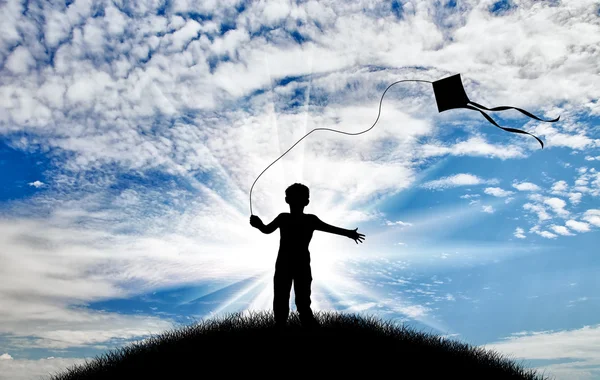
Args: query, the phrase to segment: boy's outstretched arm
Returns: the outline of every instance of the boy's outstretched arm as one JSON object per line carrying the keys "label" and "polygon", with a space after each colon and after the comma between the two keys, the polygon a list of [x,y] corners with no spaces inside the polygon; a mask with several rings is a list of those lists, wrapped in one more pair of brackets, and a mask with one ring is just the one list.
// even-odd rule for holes
{"label": "boy's outstretched arm", "polygon": [[272,222],[267,225],[265,225],[259,217],[253,214],[250,218],[250,224],[254,227],[258,229],[262,232],[266,234],[269,234],[273,232],[279,227],[280,219],[280,215],[277,216]]}
{"label": "boy's outstretched arm", "polygon": [[315,215],[315,220],[316,224],[314,229],[335,234],[348,237],[354,240],[358,245],[358,242],[363,242],[365,235],[357,232],[357,228],[352,230],[345,229],[330,225],[322,221],[317,217]]}

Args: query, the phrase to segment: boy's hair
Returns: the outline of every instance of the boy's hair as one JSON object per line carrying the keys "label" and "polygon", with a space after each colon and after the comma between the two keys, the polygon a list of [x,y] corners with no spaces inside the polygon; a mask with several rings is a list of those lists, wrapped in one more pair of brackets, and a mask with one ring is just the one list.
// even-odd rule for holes
{"label": "boy's hair", "polygon": [[286,197],[290,199],[308,199],[309,197],[309,188],[306,186],[302,184],[298,183],[295,183],[291,185],[285,190]]}

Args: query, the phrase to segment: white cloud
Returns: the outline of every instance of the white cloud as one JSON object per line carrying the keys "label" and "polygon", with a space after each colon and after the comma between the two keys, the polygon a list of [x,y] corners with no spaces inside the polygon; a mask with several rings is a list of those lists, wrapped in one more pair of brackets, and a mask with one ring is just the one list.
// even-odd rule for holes
{"label": "white cloud", "polygon": [[540,232],[535,232],[539,235],[545,238],[552,239],[556,238],[557,236],[557,235],[547,231],[542,231]]}
{"label": "white cloud", "polygon": [[580,203],[582,198],[582,193],[576,192],[578,193],[569,193],[568,195],[569,199],[572,204],[576,205]]}
{"label": "white cloud", "polygon": [[486,213],[494,213],[495,211],[495,209],[490,205],[483,205],[482,207],[482,211]]}
{"label": "white cloud", "polygon": [[[573,190],[580,193],[587,194],[593,196],[600,196],[600,173],[594,168],[580,167],[578,170],[579,176],[576,180]],[[579,200],[581,197],[579,195]]]}
{"label": "white cloud", "polygon": [[576,131],[579,133],[561,133],[555,128],[544,123],[539,123],[534,129],[534,134],[545,140],[548,146],[565,147],[577,150],[582,150],[591,147],[600,146],[600,140],[590,138],[584,130]]}
{"label": "white cloud", "polygon": [[[436,26],[427,13],[405,11],[412,16],[401,22],[387,22],[382,26],[374,26],[372,16],[356,12],[363,8],[329,4],[317,5],[313,2],[293,6],[270,3],[249,7],[237,18],[237,28],[224,35],[209,39],[200,32],[215,33],[222,18],[229,18],[232,6],[228,3],[206,6],[206,12],[216,12],[210,21],[200,22],[177,16],[161,17],[156,14],[156,3],[140,3],[131,10],[137,16],[130,18],[113,6],[107,7],[104,17],[89,18],[92,6],[74,3],[64,11],[47,7],[48,24],[40,28],[51,47],[65,40],[56,53],[56,72],[42,72],[42,86],[67,89],[67,100],[80,103],[97,114],[88,117],[99,124],[88,126],[78,138],[62,141],[79,121],[56,118],[73,107],[60,96],[52,97],[57,113],[42,111],[41,104],[32,104],[39,86],[14,79],[7,91],[15,93],[15,108],[10,108],[11,118],[23,121],[23,128],[27,128],[27,116],[39,112],[46,122],[59,127],[45,144],[72,154],[80,167],[98,162],[115,161],[128,166],[144,163],[144,168],[164,165],[171,170],[185,168],[198,169],[194,162],[170,160],[169,155],[182,150],[181,142],[174,139],[172,149],[163,149],[153,136],[142,137],[136,119],[162,113],[176,115],[178,110],[209,110],[219,106],[221,98],[232,100],[258,90],[263,90],[282,77],[335,72],[330,77],[313,81],[314,89],[339,94],[337,82],[349,81],[350,76],[343,70],[365,62],[398,67],[428,60],[432,68],[466,55],[475,61],[491,65],[483,50],[473,49],[470,41],[485,29],[505,28],[501,25],[485,26],[475,20],[488,14],[483,8],[467,6],[464,13],[455,14],[453,24],[460,27],[452,43],[445,39],[446,27]],[[525,149],[519,145],[490,144],[478,134],[484,129],[479,125],[471,127],[478,133],[463,141],[447,145],[424,144],[412,153],[427,156],[447,154],[508,158],[526,157]],[[283,15],[304,20],[300,32],[315,41],[299,46],[277,28],[268,40],[264,36],[249,38],[268,21],[282,20]],[[505,92],[521,97],[520,101],[546,103],[545,99],[525,95],[534,91],[552,97],[546,86],[558,86],[549,76],[533,85],[508,80],[503,83],[504,91],[490,91],[491,98]],[[93,129],[108,126],[114,120],[121,120],[119,128],[127,132],[129,139],[94,139],[92,144],[84,145],[77,141],[104,134]],[[536,64],[540,61],[507,44],[501,48],[484,43],[490,50],[518,56],[519,66],[504,68],[516,74],[523,70],[521,63]],[[105,44],[114,46],[115,57],[108,55],[105,63],[95,67],[88,58]],[[560,43],[562,47],[581,46],[591,42],[577,39],[565,24]],[[228,61],[219,63],[212,73],[207,61],[213,53],[228,54]],[[376,36],[402,34],[411,31],[411,38],[400,41],[382,40]],[[192,11],[205,5],[173,4],[173,11]],[[494,76],[479,68],[477,82],[492,83]],[[451,118],[482,120],[470,111],[465,117],[460,112],[456,115],[443,114]],[[505,19],[516,31],[522,28],[518,19]],[[154,148],[163,162],[146,158]],[[304,19],[308,16],[320,21],[319,29]],[[489,135],[514,137],[490,128]],[[549,60],[557,65],[575,64],[553,58]],[[386,81],[397,73],[385,73],[379,80]],[[28,20],[28,28],[35,30],[39,26]],[[32,32],[27,43],[34,44],[36,36]],[[420,52],[426,45],[433,48],[424,55]],[[127,149],[133,146],[145,146],[149,149]],[[371,96],[369,86],[365,86],[365,96]],[[386,117],[393,107],[387,107],[382,118]],[[13,12],[17,18],[21,14],[16,8]],[[403,57],[400,62],[390,56]],[[523,142],[520,136],[513,141]],[[409,55],[396,53],[411,51]],[[566,92],[572,99],[576,95]]]}
{"label": "white cloud", "polygon": [[480,194],[466,194],[459,197],[462,199],[467,199],[476,198],[480,197]]}
{"label": "white cloud", "polygon": [[504,159],[522,158],[526,156],[521,147],[512,145],[504,146],[496,144],[491,144],[479,137],[472,137],[467,140],[459,142],[453,145],[444,145],[426,144],[421,147],[417,153],[423,157],[432,157],[445,155],[462,156],[476,156]]}
{"label": "white cloud", "polygon": [[541,205],[537,204],[527,203],[523,205],[523,209],[536,213],[540,222],[544,222],[543,221],[552,219],[552,217],[547,213],[545,208]]}
{"label": "white cloud", "polygon": [[44,378],[48,378],[50,374],[56,374],[65,372],[67,368],[70,368],[76,365],[83,365],[86,363],[86,359],[82,358],[62,358],[50,357],[46,359],[32,360],[28,359],[6,360],[0,360],[0,375],[3,379],[18,380],[27,380]]}
{"label": "white cloud", "polygon": [[498,187],[488,187],[483,191],[487,194],[497,197],[506,197],[514,193],[515,192],[504,190]]}
{"label": "white cloud", "polygon": [[36,181],[28,183],[29,186],[33,186],[34,187],[39,188],[45,185],[44,183],[38,180],[36,180]]}
{"label": "white cloud", "polygon": [[566,222],[566,226],[578,232],[586,232],[590,231],[590,229],[589,224],[582,222],[581,222],[574,220],[569,220]]}
{"label": "white cloud", "polygon": [[600,376],[600,325],[594,326],[585,326],[579,329],[558,331],[545,331],[521,332],[497,342],[486,344],[484,347],[512,357],[528,360],[541,360],[564,361],[564,363],[550,364],[538,368],[558,379],[592,379]]}
{"label": "white cloud", "polygon": [[583,217],[581,218],[584,220],[593,225],[600,227],[600,209],[590,209],[585,212]]}
{"label": "white cloud", "polygon": [[[73,303],[89,302],[109,298],[126,298],[134,292],[144,292],[154,288],[202,277],[213,278],[244,272],[233,259],[223,252],[218,260],[211,255],[223,251],[210,242],[211,238],[201,233],[207,240],[207,245],[192,242],[181,234],[170,236],[158,232],[163,228],[145,226],[157,234],[153,237],[120,236],[93,229],[82,230],[63,226],[71,217],[86,226],[85,211],[63,210],[59,216],[48,216],[46,221],[14,220],[0,222],[0,258],[3,264],[0,268],[0,302],[3,306],[3,312],[0,316],[0,334],[8,334],[14,338],[33,337],[31,341],[22,341],[23,348],[35,347],[60,349],[99,343],[114,339],[130,338],[161,332],[172,327],[171,320],[143,315],[127,315],[69,307]],[[162,214],[166,222],[196,234],[199,227],[193,220],[185,217],[176,223],[172,216]],[[207,234],[214,234],[225,227],[216,217]],[[113,217],[109,219],[117,229],[124,226]],[[227,206],[217,203],[216,207],[227,213]],[[95,207],[89,199],[83,202]],[[110,214],[98,215],[101,220]],[[237,235],[230,230],[230,238]],[[199,223],[208,227],[208,221]],[[248,262],[239,265],[257,265]],[[132,282],[136,284],[135,288],[130,287]]]}
{"label": "white cloud", "polygon": [[535,193],[533,194],[529,193],[527,196],[528,199],[536,202],[543,202],[545,198],[540,194]]}
{"label": "white cloud", "polygon": [[554,197],[552,198],[545,198],[544,203],[550,206],[554,212],[560,216],[568,216],[569,212],[563,208],[566,206],[566,202],[563,200],[559,198]]}
{"label": "white cloud", "polygon": [[0,360],[13,360],[13,358],[10,354],[6,353],[5,353],[1,355],[0,356]]}
{"label": "white cloud", "polygon": [[455,187],[472,185],[489,184],[494,184],[499,183],[497,179],[486,180],[471,174],[464,173],[454,175],[445,177],[435,180],[424,183],[422,187],[430,189],[443,189]]}
{"label": "white cloud", "polygon": [[107,22],[106,23],[107,30],[112,37],[117,37],[123,34],[127,27],[128,22],[130,22],[129,18],[117,8],[112,6],[108,6],[105,11],[106,18]]}
{"label": "white cloud", "polygon": [[372,308],[378,305],[377,304],[376,302],[365,302],[363,303],[359,303],[352,305],[345,309],[343,309],[343,312],[348,313],[352,313],[361,312]]}
{"label": "white cloud", "polygon": [[56,47],[60,41],[68,37],[71,30],[71,26],[68,19],[68,15],[58,10],[52,10],[47,13],[44,28],[44,38],[48,47],[51,48],[56,48]]}
{"label": "white cloud", "polygon": [[553,193],[560,193],[558,194],[565,192],[568,188],[567,182],[562,180],[554,183],[551,190],[552,190]]}
{"label": "white cloud", "polygon": [[520,239],[524,239],[527,237],[524,234],[524,230],[522,228],[518,227],[515,229],[514,236]]}
{"label": "white cloud", "polygon": [[550,228],[556,233],[560,235],[567,236],[573,236],[574,234],[569,231],[565,226],[553,225],[551,225]]}
{"label": "white cloud", "polygon": [[540,191],[540,187],[532,183],[528,182],[523,182],[521,183],[517,183],[513,184],[513,187],[520,191]]}
{"label": "white cloud", "polygon": [[405,222],[401,221],[391,221],[387,220],[386,223],[386,225],[391,226],[395,225],[404,226],[412,226],[412,223]]}
{"label": "white cloud", "polygon": [[175,51],[181,51],[184,47],[187,44],[194,38],[197,36],[201,28],[201,26],[197,21],[193,20],[188,20],[184,26],[180,29],[173,33],[171,38],[172,46]]}
{"label": "white cloud", "polygon": [[430,310],[430,309],[422,305],[410,305],[406,306],[400,306],[395,308],[395,311],[399,312],[408,316],[412,318],[417,319],[426,315]]}
{"label": "white cloud", "polygon": [[557,237],[557,235],[552,233],[548,231],[543,231],[541,230],[539,225],[536,225],[530,229],[530,232],[535,233],[538,235],[548,239],[553,239]]}
{"label": "white cloud", "polygon": [[14,74],[24,74],[28,72],[35,63],[35,59],[27,48],[23,46],[17,46],[11,54],[6,61],[5,66],[7,68]]}
{"label": "white cloud", "polygon": [[266,3],[262,11],[263,19],[266,25],[273,25],[288,16],[291,10],[290,5],[284,2],[269,2],[271,3]]}

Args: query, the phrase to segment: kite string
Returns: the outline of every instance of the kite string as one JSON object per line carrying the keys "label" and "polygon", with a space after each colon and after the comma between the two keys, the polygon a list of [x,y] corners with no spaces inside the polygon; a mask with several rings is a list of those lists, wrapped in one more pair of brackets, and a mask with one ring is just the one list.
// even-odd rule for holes
{"label": "kite string", "polygon": [[352,133],[334,129],[326,128],[316,128],[307,133],[282,154],[262,171],[255,180],[250,190],[250,207],[251,215],[253,215],[252,206],[252,191],[254,186],[260,177],[274,164],[280,159],[284,156],[292,149],[305,138],[312,133],[316,131],[327,131],[339,133],[347,135],[359,135],[367,132],[373,128],[377,123],[380,117],[383,99],[386,93],[390,88],[396,84],[404,82],[419,82],[432,83],[431,81],[421,80],[411,79],[413,80],[403,80],[397,81],[389,85],[384,91],[381,97],[379,105],[379,109],[377,117],[375,121],[371,127],[363,131]]}

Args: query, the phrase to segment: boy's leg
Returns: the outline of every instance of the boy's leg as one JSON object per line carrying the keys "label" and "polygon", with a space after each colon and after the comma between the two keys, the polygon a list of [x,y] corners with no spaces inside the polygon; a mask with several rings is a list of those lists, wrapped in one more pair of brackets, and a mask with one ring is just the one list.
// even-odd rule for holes
{"label": "boy's leg", "polygon": [[294,277],[294,283],[295,301],[302,325],[308,327],[316,325],[316,320],[310,307],[311,303],[311,289],[312,277],[310,267],[301,271],[298,271]]}
{"label": "boy's leg", "polygon": [[286,271],[276,269],[274,279],[274,294],[273,307],[275,320],[277,327],[282,327],[286,325],[287,320],[289,313],[289,299],[292,283],[292,276]]}

